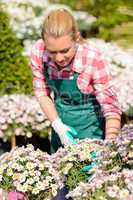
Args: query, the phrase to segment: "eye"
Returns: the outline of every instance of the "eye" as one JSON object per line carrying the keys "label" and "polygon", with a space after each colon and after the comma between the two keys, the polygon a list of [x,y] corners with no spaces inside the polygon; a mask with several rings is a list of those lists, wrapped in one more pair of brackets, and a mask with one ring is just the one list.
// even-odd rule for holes
{"label": "eye", "polygon": [[48,51],[49,53],[53,55],[57,53],[56,51]]}
{"label": "eye", "polygon": [[61,50],[60,53],[66,53],[71,49],[69,48],[63,50]]}

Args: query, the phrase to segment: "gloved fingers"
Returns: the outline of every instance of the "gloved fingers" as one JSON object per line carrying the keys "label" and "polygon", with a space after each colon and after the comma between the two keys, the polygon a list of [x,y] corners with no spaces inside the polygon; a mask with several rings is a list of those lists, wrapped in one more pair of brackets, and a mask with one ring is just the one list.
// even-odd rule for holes
{"label": "gloved fingers", "polygon": [[91,154],[91,156],[92,160],[96,160],[97,155],[95,151],[94,150]]}
{"label": "gloved fingers", "polygon": [[92,163],[92,164],[84,166],[82,169],[83,172],[86,172],[90,170],[97,165],[96,163]]}
{"label": "gloved fingers", "polygon": [[78,135],[77,131],[72,127],[69,126],[70,130],[69,128],[69,133],[70,131],[71,135],[76,136]]}
{"label": "gloved fingers", "polygon": [[82,169],[83,172],[86,172],[90,170],[91,168],[92,170],[92,166],[90,165],[86,165],[88,166],[84,166]]}
{"label": "gloved fingers", "polygon": [[72,137],[71,132],[67,131],[66,136],[67,134],[67,136],[71,142],[73,144],[77,144],[76,140],[74,140],[73,135]]}

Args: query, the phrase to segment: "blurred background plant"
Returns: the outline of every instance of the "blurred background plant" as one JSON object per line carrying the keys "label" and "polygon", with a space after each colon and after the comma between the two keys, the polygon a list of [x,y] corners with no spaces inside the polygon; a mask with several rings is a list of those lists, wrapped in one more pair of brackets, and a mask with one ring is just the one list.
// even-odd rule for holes
{"label": "blurred background plant", "polygon": [[91,27],[85,27],[86,35],[86,36],[90,37],[91,36],[95,37],[102,38],[107,41],[114,40],[119,44],[125,47],[129,47],[132,48],[133,46],[133,36],[132,32],[133,26],[133,1],[131,0],[123,1],[125,0],[116,0],[118,1],[110,0],[80,0],[78,1],[72,0],[68,2],[67,0],[50,0],[51,3],[60,3],[65,4],[69,6],[74,10],[78,10],[76,11],[82,10],[96,17],[96,21],[93,23]]}
{"label": "blurred background plant", "polygon": [[3,95],[0,99],[0,137],[3,142],[11,142],[12,147],[16,146],[16,138],[20,136],[21,136],[26,140],[27,138],[31,138],[34,136],[38,136],[43,139],[48,137],[48,133],[50,130],[50,123],[42,111],[37,101],[33,96],[15,94],[13,95]]}
{"label": "blurred background plant", "polygon": [[32,43],[33,45],[32,41],[34,42],[38,37],[40,34],[40,28],[44,14],[44,12],[49,5],[49,4],[48,0],[41,0],[37,1],[27,0],[11,0],[13,1],[7,0],[1,0],[1,4],[3,9],[10,15],[10,24],[12,27],[12,28],[16,34],[16,37],[20,39],[22,45],[25,46],[25,52],[27,56],[27,50],[29,53],[29,44],[31,48]]}
{"label": "blurred background plant", "polygon": [[7,94],[14,93],[31,93],[32,89],[31,85],[32,85],[31,77],[31,73],[29,65],[28,60],[23,54],[23,48],[21,44],[21,41],[16,37],[15,32],[14,32],[9,24],[9,15],[0,7],[0,34],[0,95],[7,93]]}

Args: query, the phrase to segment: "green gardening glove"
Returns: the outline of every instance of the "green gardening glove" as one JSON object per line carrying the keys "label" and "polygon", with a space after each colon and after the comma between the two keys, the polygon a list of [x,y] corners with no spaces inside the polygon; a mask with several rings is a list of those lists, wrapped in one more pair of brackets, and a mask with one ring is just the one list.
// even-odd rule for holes
{"label": "green gardening glove", "polygon": [[91,170],[93,167],[97,166],[97,162],[95,162],[96,158],[96,152],[92,152],[91,155],[91,157],[94,162],[93,162],[89,165],[84,166],[82,169],[83,172],[87,172]]}
{"label": "green gardening glove", "polygon": [[66,134],[69,139],[70,140],[72,144],[77,144],[77,142],[74,138],[75,135],[76,137],[78,133],[77,132],[74,128],[69,126],[70,130],[68,130]]}

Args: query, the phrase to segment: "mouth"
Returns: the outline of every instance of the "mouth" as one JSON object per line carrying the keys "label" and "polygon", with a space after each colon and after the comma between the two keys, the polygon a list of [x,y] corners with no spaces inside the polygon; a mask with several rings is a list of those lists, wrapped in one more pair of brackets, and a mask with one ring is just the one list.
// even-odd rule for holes
{"label": "mouth", "polygon": [[56,62],[56,64],[62,67],[65,67],[68,63],[65,61],[61,62]]}
{"label": "mouth", "polygon": [[55,63],[61,67],[65,67],[71,64],[73,60],[72,57],[71,59],[60,62],[57,62]]}

